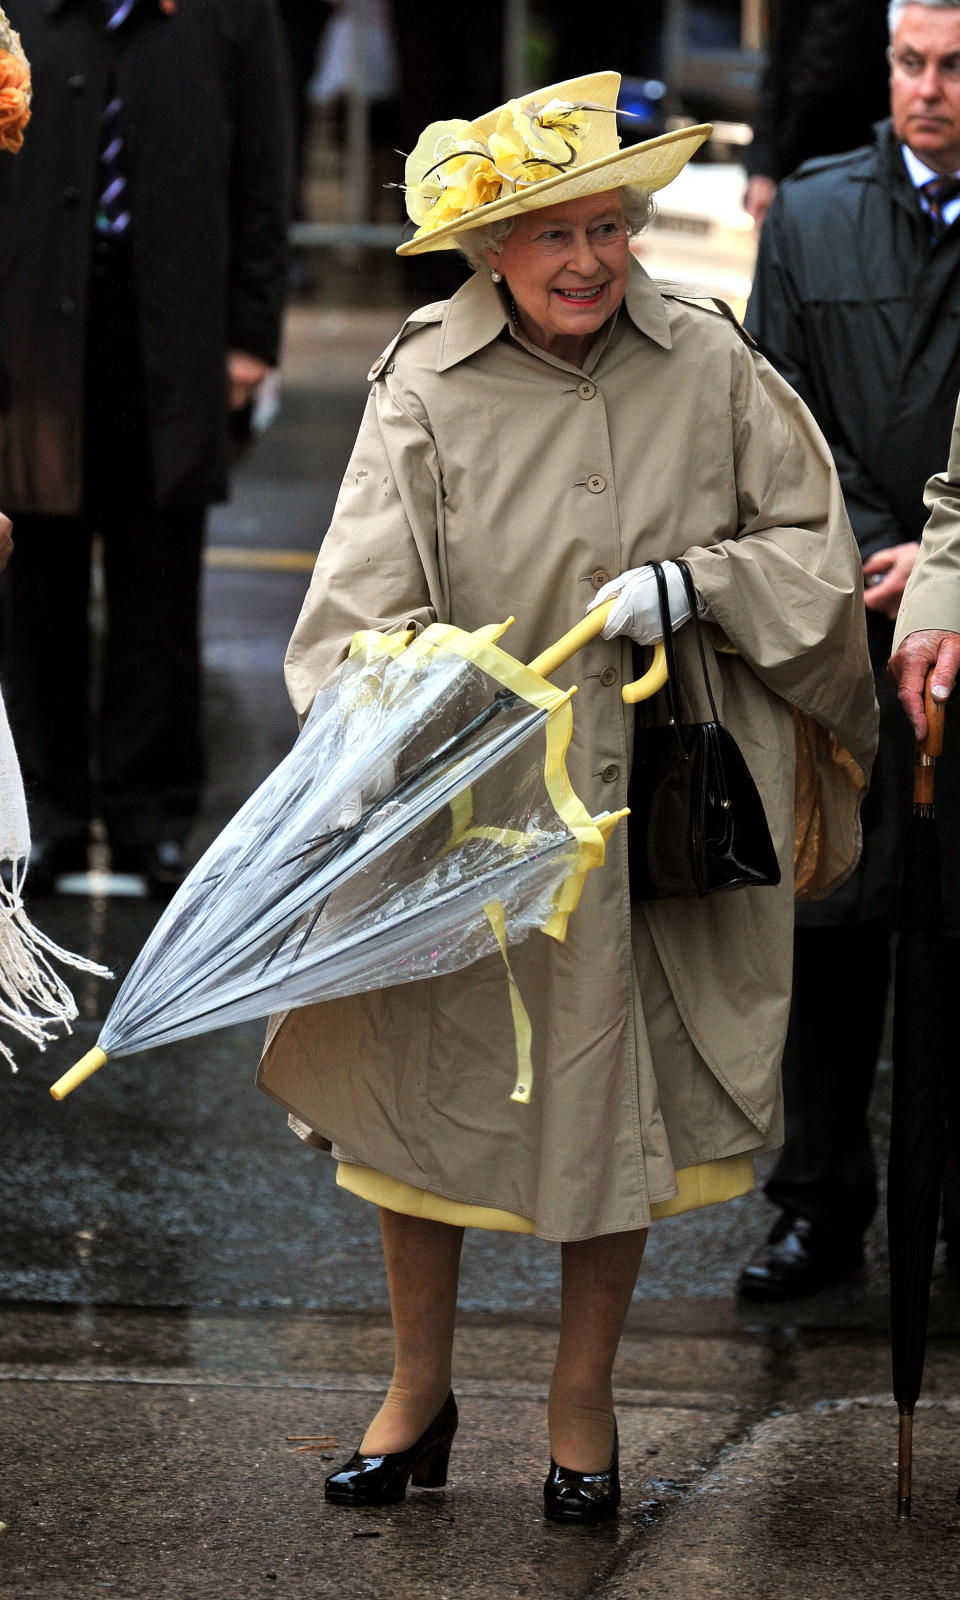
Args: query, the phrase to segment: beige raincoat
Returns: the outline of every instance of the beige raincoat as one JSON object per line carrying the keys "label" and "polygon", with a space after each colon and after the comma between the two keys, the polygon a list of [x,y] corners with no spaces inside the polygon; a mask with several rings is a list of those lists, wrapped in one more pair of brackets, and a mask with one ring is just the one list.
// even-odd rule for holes
{"label": "beige raincoat", "polygon": [[[782,1137],[779,1071],[791,983],[797,751],[804,807],[798,849],[806,892],[824,892],[852,869],[859,851],[858,807],[875,746],[875,701],[865,641],[860,566],[828,450],[804,406],[720,310],[658,287],[635,265],[620,315],[598,338],[582,371],[529,345],[510,323],[505,301],[485,276],[475,275],[453,299],[416,313],[376,364],[366,416],[287,656],[287,686],[301,716],[360,628],[448,621],[466,629],[516,614],[503,646],[525,661],[573,624],[607,577],[652,560],[686,556],[715,623],[709,660],[720,714],[739,742],[759,784],[783,868],[783,884],[706,899],[630,906],[624,825],[615,830],[603,868],[591,874],[563,946],[537,933],[511,956],[533,1022],[535,1090],[529,1107],[510,1102],[516,1062],[505,970],[497,957],[450,976],[296,1011],[273,1022],[258,1082],[342,1155],[435,1195],[530,1217],[542,1238],[566,1240],[646,1226],[652,1203],[676,1194],[675,1169],[770,1146]],[[632,670],[630,641],[597,639],[554,677],[579,686],[568,766],[574,787],[591,812],[625,806],[635,719],[619,692]],[[681,662],[692,666],[690,629],[680,633]]]}

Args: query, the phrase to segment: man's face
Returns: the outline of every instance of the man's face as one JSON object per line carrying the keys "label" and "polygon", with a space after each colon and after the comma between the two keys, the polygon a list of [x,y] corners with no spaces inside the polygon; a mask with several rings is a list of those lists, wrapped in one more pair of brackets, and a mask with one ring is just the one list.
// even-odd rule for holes
{"label": "man's face", "polygon": [[896,134],[931,170],[944,175],[960,170],[960,8],[939,9],[913,3],[902,12],[891,47],[891,113]]}

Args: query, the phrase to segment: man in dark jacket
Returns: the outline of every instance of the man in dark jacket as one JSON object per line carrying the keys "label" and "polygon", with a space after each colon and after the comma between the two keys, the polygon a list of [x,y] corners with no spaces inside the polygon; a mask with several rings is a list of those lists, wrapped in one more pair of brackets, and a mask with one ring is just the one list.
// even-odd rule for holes
{"label": "man in dark jacket", "polygon": [[[282,38],[272,0],[17,0],[14,16],[33,70],[33,116],[21,159],[0,171],[0,493],[17,522],[17,561],[5,579],[5,638],[10,709],[28,787],[35,838],[27,887],[49,889],[59,873],[85,868],[91,817],[106,820],[115,869],[143,872],[156,893],[167,894],[184,876],[183,844],[197,809],[202,772],[199,702],[198,604],[205,509],[226,496],[229,406],[241,409],[278,355],[290,189],[289,116]],[[95,650],[86,626],[93,537],[102,541],[108,625]]]}
{"label": "man in dark jacket", "polygon": [[744,205],[760,226],[779,183],[809,158],[851,149],[869,139],[873,123],[885,114],[887,99],[885,56],[888,0],[808,0],[804,5],[792,0],[772,0],[766,65],[754,118],[754,138],[746,153],[749,181]]}
{"label": "man in dark jacket", "polygon": [[[905,1],[894,9],[891,54],[891,122],[879,125],[873,146],[808,163],[781,187],[761,234],[756,276],[745,322],[764,352],[810,406],[831,447],[864,563],[868,628],[881,708],[880,751],[864,813],[864,856],[851,881],[821,906],[798,907],[792,1012],[784,1063],[787,1141],[766,1190],[782,1213],[768,1240],[740,1275],[741,1293],[771,1299],[803,1294],[856,1268],[862,1259],[862,1236],[876,1206],[876,1185],[866,1115],[883,1027],[889,979],[889,947],[901,870],[901,828],[910,808],[911,732],[884,674],[900,599],[918,550],[924,522],[923,488],[947,457],[960,378],[960,31],[960,0]],[[955,736],[941,786],[948,884],[946,927],[952,943],[960,932],[960,787]],[[952,1231],[960,1220],[960,1202],[946,1218]]]}

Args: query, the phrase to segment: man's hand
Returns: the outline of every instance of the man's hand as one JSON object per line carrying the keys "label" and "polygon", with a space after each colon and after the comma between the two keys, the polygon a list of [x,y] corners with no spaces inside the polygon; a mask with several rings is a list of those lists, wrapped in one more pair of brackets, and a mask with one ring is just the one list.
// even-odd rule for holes
{"label": "man's hand", "polygon": [[864,564],[865,594],[864,598],[866,608],[880,613],[892,621],[896,620],[905,586],[913,569],[920,547],[919,542],[908,542],[876,552]]}
{"label": "man's hand", "polygon": [[258,358],[244,351],[229,351],[227,358],[227,371],[230,394],[230,410],[235,411],[241,410],[252,399],[254,392],[270,370],[267,364]]}
{"label": "man's hand", "polygon": [[888,663],[888,675],[897,688],[900,701],[914,728],[917,740],[925,739],[927,732],[927,720],[924,709],[924,685],[929,668],[936,666],[931,691],[934,699],[942,701],[948,698],[953,689],[960,664],[960,634],[937,630],[910,633]]}
{"label": "man's hand", "polygon": [[4,569],[10,556],[14,549],[14,543],[12,537],[12,523],[6,515],[0,513],[0,572]]}
{"label": "man's hand", "polygon": [[754,220],[755,227],[758,233],[762,227],[768,210],[777,192],[778,185],[772,177],[761,175],[755,175],[749,178],[743,202],[744,208]]}

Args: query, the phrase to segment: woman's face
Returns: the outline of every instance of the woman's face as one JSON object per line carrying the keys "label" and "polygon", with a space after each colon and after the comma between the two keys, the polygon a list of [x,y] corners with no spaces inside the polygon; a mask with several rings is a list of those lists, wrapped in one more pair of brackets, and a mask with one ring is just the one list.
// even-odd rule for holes
{"label": "woman's face", "polygon": [[613,191],[521,214],[512,232],[499,251],[486,251],[490,268],[502,273],[515,304],[520,324],[530,342],[575,364],[581,364],[597,331],[620,306],[627,286],[630,253],[620,193]]}

